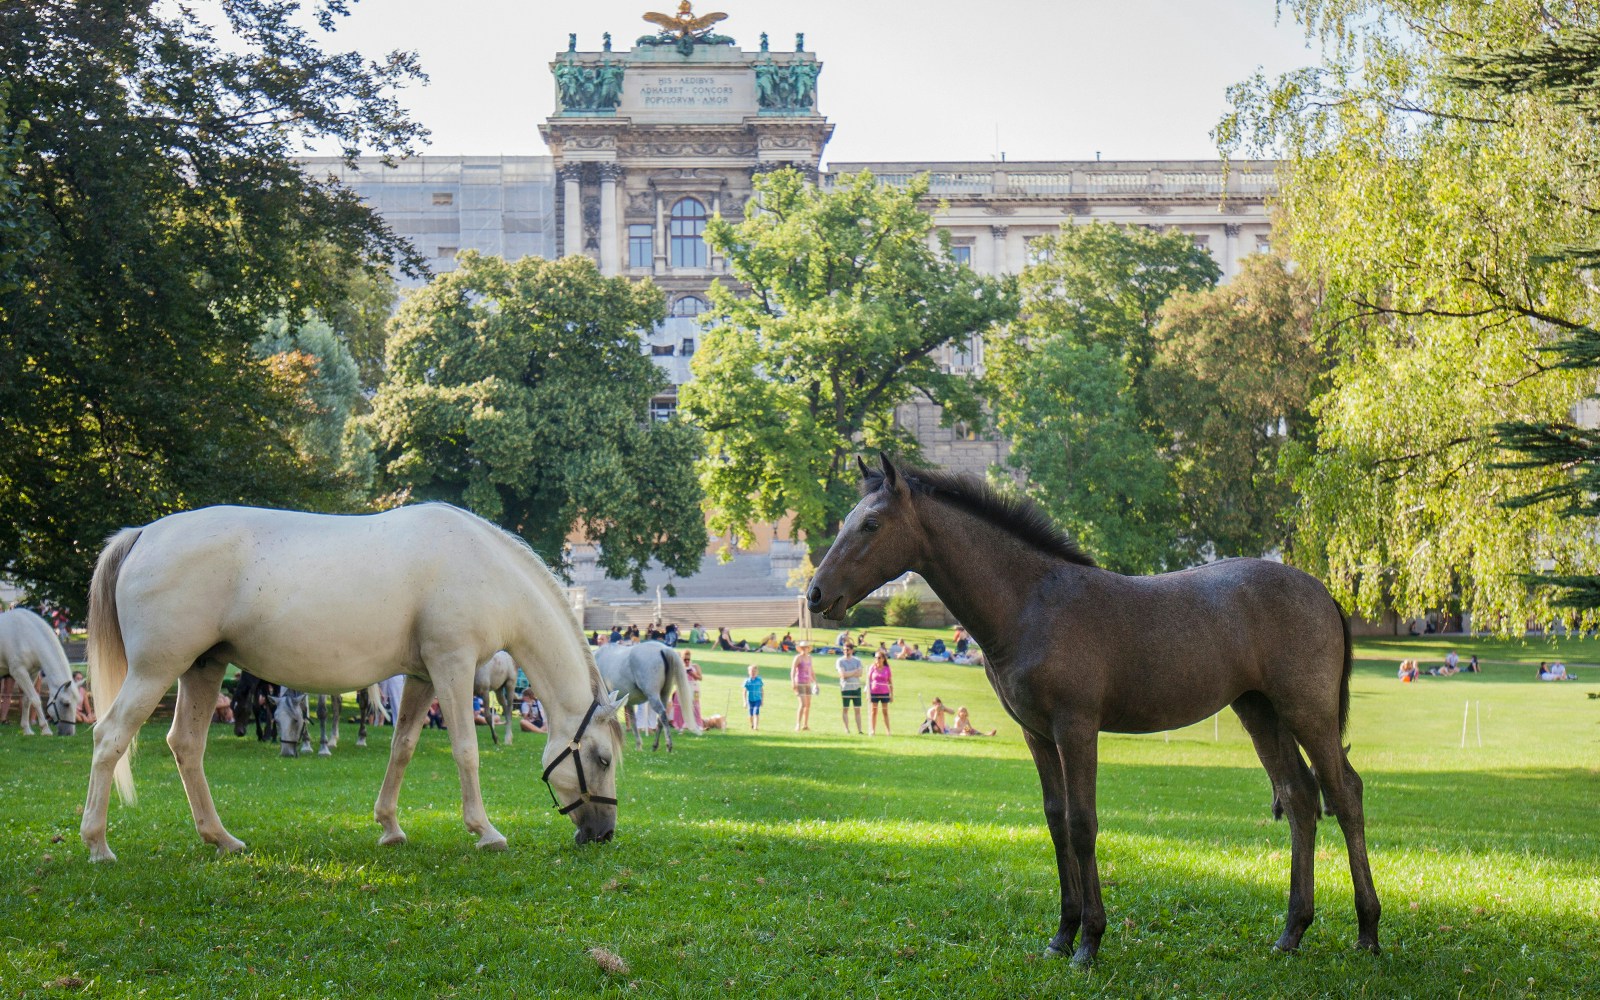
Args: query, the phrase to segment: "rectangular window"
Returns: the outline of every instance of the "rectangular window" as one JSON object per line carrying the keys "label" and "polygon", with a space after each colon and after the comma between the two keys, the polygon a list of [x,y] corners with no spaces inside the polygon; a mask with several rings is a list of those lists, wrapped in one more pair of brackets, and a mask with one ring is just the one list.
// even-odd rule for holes
{"label": "rectangular window", "polygon": [[694,338],[683,338],[681,345],[680,355],[688,358],[694,354],[696,345]]}
{"label": "rectangular window", "polygon": [[954,372],[966,372],[972,370],[976,361],[977,337],[965,337],[954,342],[951,347],[951,367]]}
{"label": "rectangular window", "polygon": [[436,206],[448,206],[453,204],[453,193],[447,192],[434,192],[432,195],[432,204]]}
{"label": "rectangular window", "polygon": [[1269,237],[1265,236],[1257,236],[1255,242],[1255,248],[1257,253],[1267,254],[1271,252],[1271,246]]}
{"label": "rectangular window", "polygon": [[628,248],[630,268],[650,268],[653,264],[654,251],[653,240],[653,227],[648,224],[630,224],[628,228]]}
{"label": "rectangular window", "polygon": [[454,259],[459,251],[458,247],[452,246],[439,246],[437,249],[436,257],[444,259]]}
{"label": "rectangular window", "polygon": [[953,245],[951,248],[951,257],[954,262],[971,267],[972,249],[971,245]]}
{"label": "rectangular window", "polygon": [[661,357],[665,356],[668,357],[673,356],[674,352],[673,345],[669,344],[659,345],[651,345],[651,352],[652,356]]}
{"label": "rectangular window", "polygon": [[670,420],[675,414],[677,408],[676,399],[653,399],[650,404],[650,414],[653,420],[662,422]]}

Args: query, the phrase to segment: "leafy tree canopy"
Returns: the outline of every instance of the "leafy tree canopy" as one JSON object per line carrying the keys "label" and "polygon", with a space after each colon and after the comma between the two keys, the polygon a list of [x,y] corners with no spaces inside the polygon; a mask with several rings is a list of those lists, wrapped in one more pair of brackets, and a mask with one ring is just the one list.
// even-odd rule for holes
{"label": "leafy tree canopy", "polygon": [[1166,454],[1168,436],[1150,403],[1148,382],[1157,354],[1156,330],[1162,306],[1177,292],[1210,288],[1221,275],[1216,263],[1185,234],[1096,224],[1063,226],[1059,233],[1033,242],[1035,261],[1021,275],[1022,311],[1019,320],[989,344],[986,376],[1000,429],[1012,438],[1011,464],[1025,473],[1031,494],[1105,566],[1125,572],[1155,572],[1188,564],[1195,556],[1200,543],[1182,533],[1179,485]]}
{"label": "leafy tree canopy", "polygon": [[1295,496],[1279,472],[1280,451],[1291,441],[1308,440],[1312,430],[1308,408],[1326,364],[1315,327],[1317,295],[1304,276],[1269,254],[1254,254],[1244,259],[1239,276],[1211,289],[1175,292],[1162,309],[1147,390],[1151,413],[1170,437],[1168,451],[1180,506],[1179,534],[1204,543],[1215,556],[1257,556],[1286,547]]}
{"label": "leafy tree canopy", "polygon": [[681,576],[695,573],[708,541],[693,469],[701,447],[699,432],[677,421],[651,422],[648,401],[666,386],[665,376],[641,351],[639,331],[665,318],[664,296],[650,283],[602,277],[591,261],[576,256],[553,261],[530,257],[513,263],[468,252],[458,258],[458,267],[409,296],[391,323],[386,375],[366,424],[378,444],[380,487],[414,498],[460,504],[522,536],[551,564],[560,568],[568,535],[577,530],[598,544],[600,565],[613,577],[630,577],[636,590],[643,587],[642,571],[653,557]]}
{"label": "leafy tree canopy", "polygon": [[714,287],[711,323],[693,362],[695,380],[681,389],[684,413],[706,432],[707,455],[699,467],[714,529],[749,536],[749,525],[794,514],[794,531],[805,533],[814,547],[830,540],[856,499],[852,454],[880,449],[915,455],[918,442],[894,425],[894,408],[918,394],[944,407],[945,419],[980,420],[976,384],[941,369],[937,354],[944,346],[981,334],[1015,314],[1011,283],[980,275],[950,259],[947,248],[933,238],[932,218],[920,204],[928,192],[926,177],[904,189],[877,182],[868,172],[843,179],[834,190],[818,190],[791,169],[757,178],[757,198],[743,223],[712,220],[705,238],[727,260],[739,287]]}
{"label": "leafy tree canopy", "polygon": [[1547,34],[1595,28],[1600,12],[1594,5],[1520,0],[1489,4],[1442,0],[1294,0],[1285,6],[1325,40],[1322,66],[1269,81],[1258,76],[1231,91],[1235,109],[1217,131],[1224,148],[1284,155],[1275,244],[1325,288],[1324,318],[1332,334],[1336,362],[1328,391],[1312,405],[1318,422],[1316,446],[1286,459],[1303,499],[1291,557],[1324,576],[1346,604],[1372,615],[1388,604],[1408,616],[1459,602],[1478,622],[1515,630],[1552,612],[1548,591],[1527,588],[1524,575],[1538,565],[1566,575],[1600,568],[1595,532],[1548,504],[1505,506],[1506,499],[1540,493],[1563,478],[1550,466],[1501,467],[1497,425],[1562,421],[1593,388],[1593,375],[1562,366],[1549,352],[1597,313],[1593,277],[1562,255],[1567,248],[1596,246],[1600,133],[1581,111],[1543,87],[1504,94],[1463,79],[1463,61],[1535,45]]}
{"label": "leafy tree canopy", "polygon": [[328,0],[315,6],[315,26],[300,27],[300,5],[286,0],[219,0],[229,37],[220,39],[183,5],[136,2],[39,0],[0,6],[0,57],[8,90],[0,124],[0,193],[7,207],[7,242],[25,233],[29,252],[0,260],[0,427],[7,444],[0,452],[0,574],[13,577],[54,603],[81,612],[95,554],[110,531],[178,510],[219,502],[336,507],[342,499],[323,475],[303,462],[291,438],[298,391],[252,351],[267,318],[326,306],[338,296],[351,261],[379,269],[408,251],[349,191],[302,174],[294,159],[311,141],[332,139],[353,155],[358,148],[404,153],[422,132],[395,104],[394,90],[419,75],[409,55],[372,65],[354,54],[322,51],[320,41],[350,4]]}

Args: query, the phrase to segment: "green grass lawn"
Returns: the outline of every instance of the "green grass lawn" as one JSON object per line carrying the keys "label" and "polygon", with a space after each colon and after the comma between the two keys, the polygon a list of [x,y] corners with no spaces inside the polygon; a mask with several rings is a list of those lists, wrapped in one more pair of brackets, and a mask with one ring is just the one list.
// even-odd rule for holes
{"label": "green grass lawn", "polygon": [[[459,791],[445,733],[426,732],[401,798],[409,845],[380,850],[370,812],[387,756],[388,730],[362,750],[349,737],[333,758],[278,759],[275,749],[214,726],[208,773],[225,823],[251,850],[222,859],[196,838],[160,725],[146,728],[135,769],[141,805],[110,813],[115,866],[90,866],[76,833],[91,740],[20,738],[15,724],[0,729],[1,997],[212,997],[813,996],[1595,996],[1600,983],[1600,712],[1596,642],[1544,647],[1457,641],[1490,662],[1483,675],[1397,684],[1393,665],[1406,654],[1437,663],[1448,645],[1432,639],[1363,641],[1354,682],[1351,758],[1365,778],[1372,864],[1384,909],[1381,957],[1358,954],[1343,840],[1334,821],[1319,825],[1317,919],[1296,956],[1271,954],[1288,893],[1288,828],[1269,819],[1269,786],[1232,714],[1168,735],[1101,738],[1099,851],[1110,927],[1097,965],[1086,973],[1040,956],[1057,918],[1056,878],[1033,768],[1015,725],[1003,717],[979,667],[897,663],[893,738],[846,736],[839,727],[837,688],[825,682],[809,733],[795,734],[786,656],[705,653],[704,709],[732,714],[730,731],[683,738],[674,754],[627,754],[617,841],[580,849],[537,778],[542,737],[497,749],[480,730],[487,807],[512,849],[479,855],[459,820]],[[994,740],[914,736],[921,703],[936,694],[1002,731]],[[759,662],[769,683],[764,732],[747,733],[737,688],[748,662]],[[1578,683],[1534,682],[1532,664],[1556,656],[1575,666]],[[587,954],[604,946],[627,962],[627,972],[606,972]]]}

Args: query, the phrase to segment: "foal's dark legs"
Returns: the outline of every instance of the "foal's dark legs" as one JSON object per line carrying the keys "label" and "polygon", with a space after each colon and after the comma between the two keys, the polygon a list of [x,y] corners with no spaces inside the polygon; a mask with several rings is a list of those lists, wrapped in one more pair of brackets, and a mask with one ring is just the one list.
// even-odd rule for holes
{"label": "foal's dark legs", "polygon": [[1046,820],[1055,850],[1061,894],[1061,920],[1058,931],[1047,946],[1046,955],[1062,955],[1071,950],[1081,924],[1082,938],[1071,960],[1080,966],[1094,960],[1106,927],[1095,856],[1096,823],[1095,794],[1097,731],[1091,728],[1084,734],[1071,734],[1056,743],[1024,733],[1040,776]]}
{"label": "foal's dark legs", "polygon": [[1335,727],[1308,740],[1301,732],[1302,742],[1316,770],[1325,796],[1335,809],[1337,818],[1345,837],[1354,890],[1354,899],[1358,920],[1358,946],[1375,954],[1380,951],[1377,932],[1381,909],[1372,878],[1365,843],[1362,780],[1349,762]]}
{"label": "foal's dark legs", "polygon": [[1042,786],[1044,815],[1053,843],[1060,885],[1060,923],[1057,933],[1046,946],[1047,956],[1058,956],[1071,952],[1081,919],[1081,901],[1078,869],[1072,852],[1067,822],[1065,781],[1059,752],[1055,744],[1032,734],[1024,728],[1024,738],[1033,756]]}
{"label": "foal's dark legs", "polygon": [[1250,692],[1236,700],[1232,706],[1249,733],[1273,787],[1275,806],[1281,806],[1287,814],[1291,833],[1291,870],[1289,900],[1284,929],[1274,947],[1281,951],[1294,951],[1314,917],[1314,877],[1316,825],[1320,798],[1316,783],[1305,764],[1293,737],[1267,698],[1258,692]]}

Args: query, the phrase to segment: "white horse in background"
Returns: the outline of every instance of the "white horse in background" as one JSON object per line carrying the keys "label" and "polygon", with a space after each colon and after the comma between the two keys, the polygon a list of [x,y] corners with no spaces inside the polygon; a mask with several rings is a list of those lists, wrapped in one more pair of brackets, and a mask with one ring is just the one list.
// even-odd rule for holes
{"label": "white horse in background", "polygon": [[[686,705],[691,703],[691,688],[686,668],[677,652],[660,642],[648,641],[632,645],[604,645],[595,652],[595,659],[607,686],[625,697],[627,706],[648,705],[660,721],[652,750],[659,751],[662,735],[665,731],[668,751],[673,747],[671,717],[667,704],[674,689],[679,692],[680,702]],[[686,718],[688,729],[698,735],[704,731],[691,718]],[[634,730],[638,747],[642,749],[642,728],[635,724]]]}
{"label": "white horse in background", "polygon": [[517,675],[517,668],[510,655],[503,650],[497,652],[487,661],[476,669],[474,684],[474,694],[483,699],[483,706],[490,733],[494,736],[495,719],[488,700],[490,692],[494,692],[499,700],[504,721],[504,745],[511,746],[513,733],[512,716],[513,693]]}
{"label": "white horse in background", "polygon": [[90,587],[89,658],[95,693],[103,705],[80,832],[93,860],[114,860],[105,835],[111,786],[131,805],[134,795],[128,750],[163,694],[176,682],[179,696],[168,737],[201,839],[229,853],[245,846],[222,826],[202,766],[208,724],[228,662],[261,678],[302,691],[333,693],[361,688],[401,671],[406,679],[388,767],[374,811],[384,845],[405,842],[396,814],[399,789],[431,701],[437,697],[446,722],[462,788],[463,818],[481,848],[501,849],[506,841],[485,814],[478,778],[478,750],[470,703],[476,668],[498,650],[508,650],[540,693],[551,725],[543,775],[577,827],[577,842],[610,839],[616,822],[615,769],[623,738],[614,716],[622,698],[607,693],[584,637],[556,580],[522,541],[462,509],[429,503],[372,515],[338,516],[238,507],[214,507],[177,514],[114,535],[102,552]]}
{"label": "white horse in background", "polygon": [[278,695],[269,696],[280,745],[280,757],[297,757],[302,752],[310,753],[309,730],[309,696],[304,692],[283,687]]}
{"label": "white horse in background", "polygon": [[[51,724],[58,735],[74,735],[80,696],[79,686],[73,680],[69,662],[54,630],[43,618],[27,608],[16,608],[0,614],[0,673],[11,676],[22,699],[21,731],[25,735],[34,735],[30,716],[38,714],[43,735],[51,735]],[[43,673],[49,692],[43,704],[35,689],[37,677]]]}

